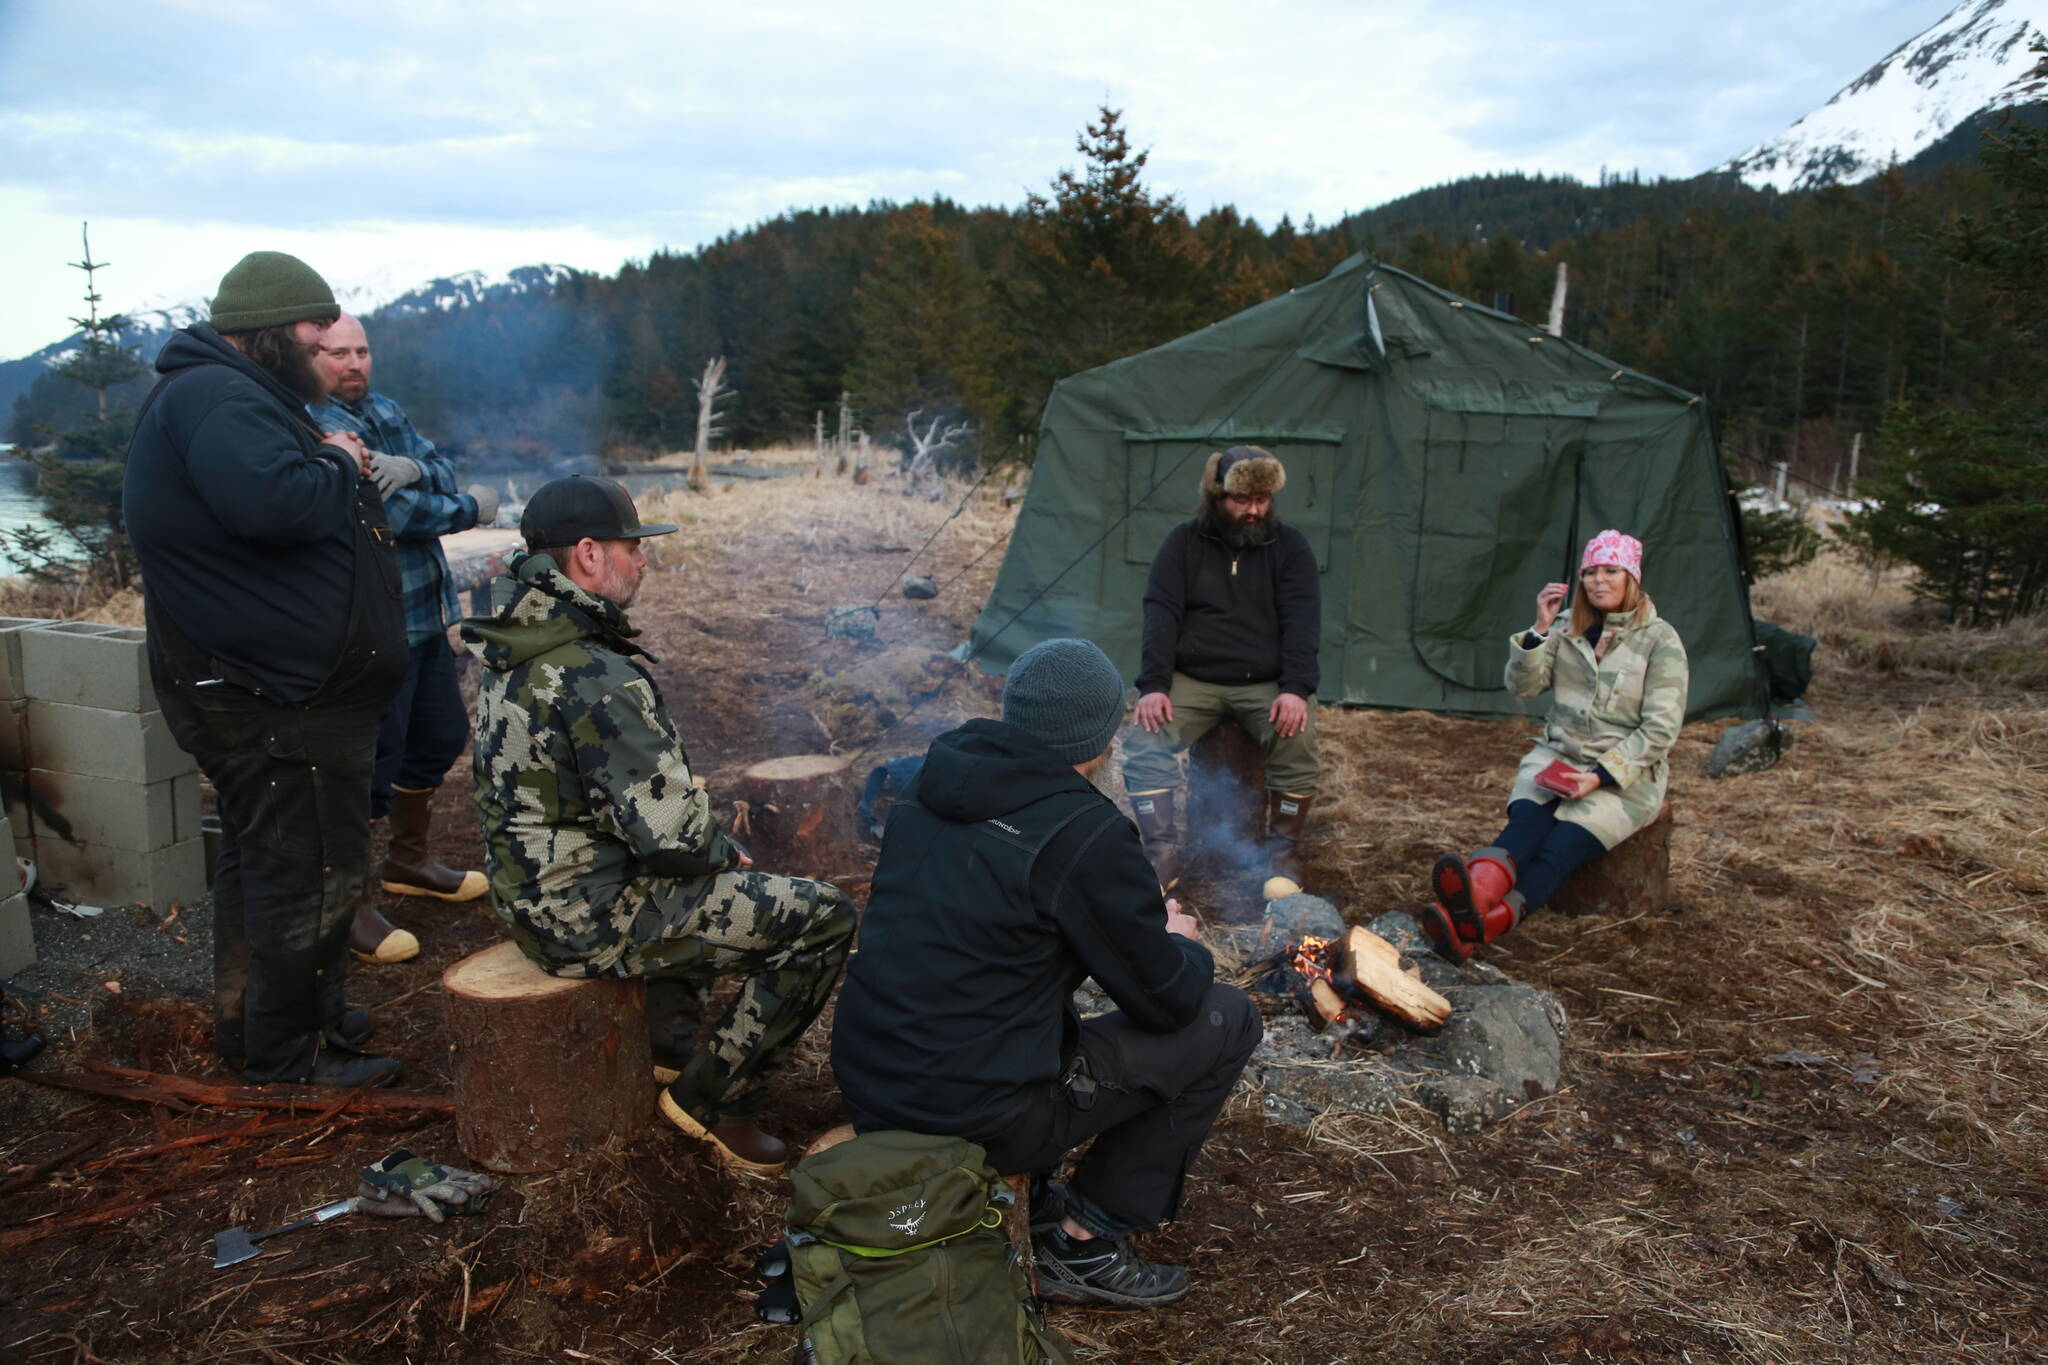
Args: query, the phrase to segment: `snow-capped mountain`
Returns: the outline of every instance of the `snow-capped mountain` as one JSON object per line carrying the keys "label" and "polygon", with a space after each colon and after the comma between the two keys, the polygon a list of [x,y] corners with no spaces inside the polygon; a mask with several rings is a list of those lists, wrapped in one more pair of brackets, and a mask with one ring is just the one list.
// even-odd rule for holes
{"label": "snow-capped mountain", "polygon": [[1734,172],[1752,186],[1791,190],[1858,182],[1918,153],[1977,113],[2048,99],[2048,78],[2030,44],[2048,32],[2048,0],[1965,0],[1934,25],[1902,45],[1790,129],[1734,158],[1718,169]]}
{"label": "snow-capped mountain", "polygon": [[[570,267],[553,263],[494,270],[471,270],[421,283],[399,284],[396,280],[418,281],[418,272],[400,266],[333,284],[337,300],[345,311],[370,319],[463,308],[488,300],[552,291],[580,273]],[[147,364],[174,331],[206,317],[206,302],[151,299],[121,314],[128,323],[118,338]],[[43,371],[76,353],[83,335],[76,332],[20,359],[0,363],[0,431],[4,431],[15,400]]]}

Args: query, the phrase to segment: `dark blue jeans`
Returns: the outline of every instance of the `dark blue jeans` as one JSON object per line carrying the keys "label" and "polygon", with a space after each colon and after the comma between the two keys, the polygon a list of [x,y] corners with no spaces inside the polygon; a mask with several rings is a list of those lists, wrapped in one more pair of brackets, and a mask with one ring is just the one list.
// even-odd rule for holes
{"label": "dark blue jeans", "polygon": [[373,820],[385,816],[395,787],[415,791],[437,788],[470,739],[470,721],[462,699],[456,661],[444,634],[437,634],[411,647],[405,680],[384,718],[377,740],[375,771],[370,794],[370,815]]}
{"label": "dark blue jeans", "polygon": [[228,684],[198,686],[170,683],[158,676],[158,698],[173,737],[197,762],[215,789],[222,832],[213,885],[215,1046],[254,1083],[302,1079],[310,1070],[324,1033],[337,1025],[344,1009],[348,925],[366,880],[369,842],[368,793],[382,706],[309,707],[275,702]]}
{"label": "dark blue jeans", "polygon": [[1567,875],[1606,853],[1601,841],[1580,825],[1558,819],[1559,802],[1542,803],[1520,799],[1509,806],[1509,822],[1493,843],[1514,857],[1517,868],[1516,890],[1522,893],[1526,913],[1542,908]]}

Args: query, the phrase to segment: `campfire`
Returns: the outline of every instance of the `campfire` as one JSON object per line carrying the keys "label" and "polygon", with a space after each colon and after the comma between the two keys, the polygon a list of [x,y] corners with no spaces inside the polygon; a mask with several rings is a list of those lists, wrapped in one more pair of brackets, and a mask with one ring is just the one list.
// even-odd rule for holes
{"label": "campfire", "polygon": [[1447,1021],[1453,1011],[1449,1001],[1422,982],[1416,965],[1405,961],[1393,945],[1364,927],[1353,926],[1333,940],[1309,935],[1288,943],[1275,957],[1276,970],[1290,994],[1319,1032],[1345,1037],[1355,1033],[1371,1033],[1380,1013],[1391,1015],[1415,1026],[1433,1029]]}

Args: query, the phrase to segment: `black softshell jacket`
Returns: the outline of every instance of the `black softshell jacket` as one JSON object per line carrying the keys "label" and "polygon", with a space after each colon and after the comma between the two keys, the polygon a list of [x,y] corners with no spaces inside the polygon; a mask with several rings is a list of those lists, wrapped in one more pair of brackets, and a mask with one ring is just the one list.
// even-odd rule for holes
{"label": "black softshell jacket", "polygon": [[1168,691],[1175,670],[1204,682],[1223,685],[1277,682],[1281,690],[1309,698],[1318,690],[1321,606],[1319,568],[1312,547],[1301,530],[1281,522],[1269,543],[1236,549],[1195,519],[1169,531],[1151,566],[1145,593],[1141,671],[1135,682],[1141,693]]}
{"label": "black softshell jacket", "polygon": [[837,1081],[859,1124],[973,1138],[999,1130],[1031,1097],[1055,1086],[1078,1038],[1071,992],[1091,974],[1136,1026],[1165,1033],[1191,1023],[1214,974],[1208,949],[1165,931],[1165,906],[1133,825],[1105,796],[1027,733],[994,720],[974,720],[934,741],[919,775],[891,813],[860,940],[840,995],[831,1052]]}
{"label": "black softshell jacket", "polygon": [[173,334],[155,364],[165,378],[142,411],[128,451],[123,488],[124,520],[141,565],[154,653],[173,644],[156,635],[176,633],[179,658],[170,675],[219,675],[287,702],[305,701],[346,670],[354,677],[372,650],[404,649],[396,576],[380,505],[347,451],[326,444],[297,398],[203,323]]}

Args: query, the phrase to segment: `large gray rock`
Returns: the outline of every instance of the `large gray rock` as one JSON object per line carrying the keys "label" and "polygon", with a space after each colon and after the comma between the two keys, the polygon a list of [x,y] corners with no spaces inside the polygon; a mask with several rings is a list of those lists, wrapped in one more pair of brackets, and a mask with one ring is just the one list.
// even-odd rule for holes
{"label": "large gray rock", "polygon": [[1265,922],[1270,931],[1265,937],[1276,947],[1309,936],[1332,939],[1342,934],[1346,925],[1335,905],[1329,901],[1307,893],[1298,893],[1271,901],[1266,909]]}
{"label": "large gray rock", "polygon": [[845,605],[828,609],[825,620],[827,634],[832,637],[865,640],[875,638],[879,617],[879,609],[871,605]]}

